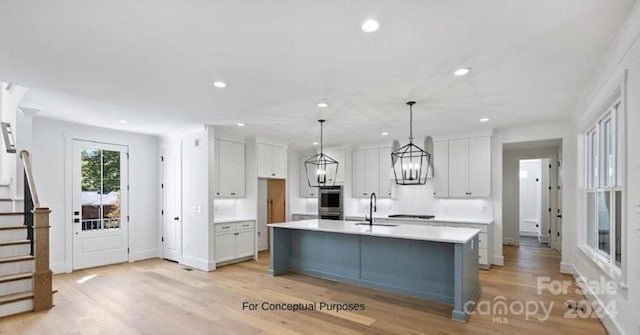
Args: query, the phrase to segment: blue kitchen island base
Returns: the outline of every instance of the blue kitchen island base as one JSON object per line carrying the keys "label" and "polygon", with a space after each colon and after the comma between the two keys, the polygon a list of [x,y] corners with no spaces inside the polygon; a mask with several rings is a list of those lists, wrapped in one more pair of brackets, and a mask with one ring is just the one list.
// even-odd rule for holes
{"label": "blue kitchen island base", "polygon": [[453,305],[452,318],[459,321],[466,321],[468,314],[464,307],[466,302],[476,300],[480,292],[478,261],[478,236],[476,235],[465,243],[442,242],[330,232],[282,228],[271,225],[270,275],[275,276],[292,272],[408,295]]}

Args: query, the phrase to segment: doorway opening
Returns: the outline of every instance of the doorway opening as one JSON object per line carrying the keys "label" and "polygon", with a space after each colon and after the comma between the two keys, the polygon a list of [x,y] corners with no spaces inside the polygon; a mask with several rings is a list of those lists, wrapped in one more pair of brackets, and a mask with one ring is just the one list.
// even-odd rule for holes
{"label": "doorway opening", "polygon": [[259,179],[258,186],[258,218],[259,224],[258,251],[270,250],[270,234],[266,224],[286,222],[286,179],[270,179]]}
{"label": "doorway opening", "polygon": [[503,144],[503,151],[503,240],[505,245],[525,247],[537,247],[550,248],[561,252],[562,238],[562,214],[562,139],[557,139]]}

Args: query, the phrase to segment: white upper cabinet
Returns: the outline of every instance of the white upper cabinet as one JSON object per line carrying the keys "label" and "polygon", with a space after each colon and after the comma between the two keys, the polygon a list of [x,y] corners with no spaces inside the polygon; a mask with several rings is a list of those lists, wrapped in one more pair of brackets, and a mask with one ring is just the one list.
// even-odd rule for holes
{"label": "white upper cabinet", "polygon": [[286,171],[287,163],[287,150],[285,147],[264,143],[257,143],[258,171],[258,178],[269,178],[286,179],[287,169]]}
{"label": "white upper cabinet", "polygon": [[216,192],[215,196],[221,198],[226,198],[245,197],[245,148],[244,143],[241,143],[218,139],[215,139],[215,163],[216,171],[214,175],[214,181]]}
{"label": "white upper cabinet", "polygon": [[[335,175],[335,182],[330,178],[327,180],[328,184],[340,185],[344,184],[345,159],[344,150],[340,149],[330,149],[328,150],[324,150],[324,153],[338,162],[338,166],[337,171]],[[330,172],[327,176],[331,177],[334,175]]]}
{"label": "white upper cabinet", "polygon": [[306,173],[305,164],[305,160],[310,158],[306,156],[302,156],[299,161],[300,191],[300,198],[317,198],[318,194],[318,187],[310,187],[308,181]]}
{"label": "white upper cabinet", "polygon": [[449,142],[444,141],[434,143],[434,152],[432,157],[434,169],[434,196],[439,197],[449,197]]}
{"label": "white upper cabinet", "polygon": [[371,193],[375,193],[378,198],[391,198],[391,184],[390,173],[391,165],[390,148],[373,148],[353,151],[353,191],[352,196],[357,198],[359,197],[363,198],[370,197]]}
{"label": "white upper cabinet", "polygon": [[469,138],[469,184],[468,188],[469,192],[469,196],[476,197],[491,197],[491,142],[489,137]]}
{"label": "white upper cabinet", "polygon": [[460,139],[458,140],[453,140],[449,142],[449,197],[468,197],[469,152],[468,149],[468,139]]}
{"label": "white upper cabinet", "polygon": [[379,192],[381,198],[390,198],[392,195],[392,185],[393,171],[391,157],[391,147],[387,148],[379,148]]}
{"label": "white upper cabinet", "polygon": [[436,142],[434,146],[434,194],[436,197],[475,198],[491,196],[491,141],[489,136],[477,137],[452,140],[448,141]]}

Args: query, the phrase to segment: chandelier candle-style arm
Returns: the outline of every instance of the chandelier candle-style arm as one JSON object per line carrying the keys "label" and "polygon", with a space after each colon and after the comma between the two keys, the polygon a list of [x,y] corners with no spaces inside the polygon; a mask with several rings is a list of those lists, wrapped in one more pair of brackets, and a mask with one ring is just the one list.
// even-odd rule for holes
{"label": "chandelier candle-style arm", "polygon": [[409,101],[407,104],[410,110],[410,118],[409,143],[393,151],[391,154],[396,185],[426,185],[427,175],[431,160],[431,155],[421,148],[413,143],[413,128],[412,130],[413,116],[412,107],[416,101]]}
{"label": "chandelier candle-style arm", "polygon": [[330,157],[323,152],[323,125],[326,120],[319,120],[321,132],[320,137],[320,152],[317,154],[305,160],[305,170],[307,177],[308,185],[311,187],[315,187],[330,186],[335,184],[339,163],[334,159]]}

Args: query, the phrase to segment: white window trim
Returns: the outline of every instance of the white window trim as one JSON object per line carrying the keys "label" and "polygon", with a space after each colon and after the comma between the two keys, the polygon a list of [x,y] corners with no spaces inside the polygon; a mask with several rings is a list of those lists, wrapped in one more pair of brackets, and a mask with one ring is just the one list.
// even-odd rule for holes
{"label": "white window trim", "polygon": [[[584,218],[583,223],[588,226],[587,207],[587,193],[608,190],[612,192],[612,199],[615,199],[615,192],[622,191],[621,224],[623,233],[627,224],[627,182],[625,165],[627,152],[626,139],[626,85],[628,74],[626,69],[621,79],[611,92],[607,95],[601,105],[595,122],[590,124],[583,134],[585,146],[583,163],[584,177],[584,188],[581,192],[584,208],[580,216]],[[622,290],[622,294],[626,295],[628,289],[627,280],[628,273],[627,268],[628,260],[626,240],[626,236],[621,236],[621,266],[616,266],[615,261],[615,225],[614,214],[610,220],[610,229],[611,251],[609,256],[598,249],[598,231],[594,231],[595,248],[591,247],[588,240],[588,227],[584,231],[584,236],[580,240],[578,248],[601,272],[617,283]],[[612,130],[614,161],[612,162],[615,176],[613,186],[603,188],[599,187],[605,176],[602,169],[601,157],[600,128],[600,123],[612,116]],[[591,164],[589,157],[589,134],[595,131],[596,135],[596,143],[598,147],[598,155],[597,186],[589,184],[589,168]],[[611,204],[612,211],[615,211],[615,200]],[[596,218],[595,222],[596,228],[598,223]],[[617,99],[612,99],[617,95]]]}

